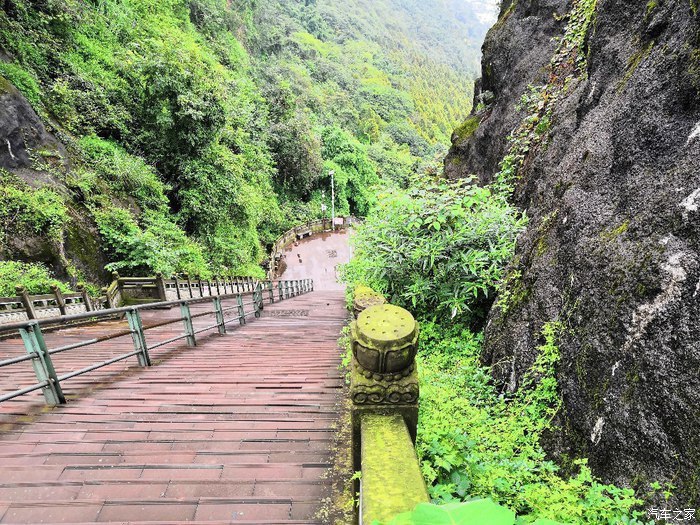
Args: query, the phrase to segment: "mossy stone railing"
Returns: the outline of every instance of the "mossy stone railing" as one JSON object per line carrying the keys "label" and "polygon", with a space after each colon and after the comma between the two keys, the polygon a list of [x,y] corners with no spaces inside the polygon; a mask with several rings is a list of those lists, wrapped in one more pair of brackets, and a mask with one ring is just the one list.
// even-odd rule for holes
{"label": "mossy stone railing", "polygon": [[416,456],[413,443],[402,415],[379,415],[367,414],[362,417],[361,430],[361,489],[360,524],[370,524],[377,520],[385,524],[397,515],[414,509],[416,505],[429,501],[425,484]]}
{"label": "mossy stone railing", "polygon": [[356,289],[354,311],[357,318],[351,325],[352,364],[350,392],[352,401],[353,452],[356,471],[361,471],[359,525],[371,524],[376,520],[386,522],[399,513],[410,511],[419,503],[429,501],[425,485],[414,448],[418,413],[419,385],[415,360],[419,334],[418,324],[408,311],[396,306],[387,304],[383,297],[369,289]]}
{"label": "mossy stone railing", "polygon": [[253,291],[259,281],[251,277],[216,275],[209,279],[203,279],[199,276],[192,277],[186,273],[168,279],[159,273],[151,277],[121,277],[117,272],[113,272],[111,284],[103,289],[98,297],[90,296],[84,284],[79,284],[77,292],[62,292],[58,286],[51,286],[51,294],[30,295],[24,287],[16,286],[17,297],[0,297],[0,325],[29,320],[51,318],[67,315],[136,305],[215,296]]}

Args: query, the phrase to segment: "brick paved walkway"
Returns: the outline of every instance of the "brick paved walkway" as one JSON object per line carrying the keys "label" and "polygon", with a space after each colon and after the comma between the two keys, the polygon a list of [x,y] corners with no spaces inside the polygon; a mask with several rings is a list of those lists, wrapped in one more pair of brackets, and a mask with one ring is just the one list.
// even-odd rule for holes
{"label": "brick paved walkway", "polygon": [[[67,381],[63,385],[69,404],[48,409],[36,393],[0,405],[0,523],[172,523],[196,521],[202,523],[322,523],[314,518],[330,482],[325,477],[331,461],[330,447],[338,420],[342,378],[338,368],[340,357],[336,343],[347,316],[342,291],[318,291],[266,307],[264,317],[229,331],[228,335],[199,337],[196,349],[175,343],[152,352],[153,368],[138,368],[134,358]],[[129,351],[131,342],[129,337],[56,355],[53,361],[59,374]],[[66,329],[45,335],[50,347],[125,328],[122,321]],[[35,382],[28,362],[22,364],[11,376],[0,377],[0,393]],[[20,341],[13,339],[0,342],[0,359],[23,352]],[[144,313],[144,324],[180,314],[177,310]],[[168,338],[167,328],[148,331],[149,343]],[[211,319],[197,320],[204,327]]]}

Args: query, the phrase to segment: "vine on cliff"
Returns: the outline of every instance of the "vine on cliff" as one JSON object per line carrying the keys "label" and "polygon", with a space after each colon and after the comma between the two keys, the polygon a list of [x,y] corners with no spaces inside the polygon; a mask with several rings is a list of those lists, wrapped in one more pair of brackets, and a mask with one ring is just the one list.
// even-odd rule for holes
{"label": "vine on cliff", "polygon": [[549,130],[554,109],[558,100],[566,92],[573,81],[585,77],[587,62],[586,38],[595,22],[596,9],[598,0],[576,0],[569,14],[565,15],[568,20],[564,35],[560,40],[559,44],[549,65],[549,82],[543,86],[529,86],[528,92],[523,95],[517,109],[526,111],[526,115],[509,138],[510,146],[509,151],[500,163],[500,170],[495,177],[496,184],[505,192],[512,193],[512,188],[527,157],[538,145],[542,144],[546,134]]}

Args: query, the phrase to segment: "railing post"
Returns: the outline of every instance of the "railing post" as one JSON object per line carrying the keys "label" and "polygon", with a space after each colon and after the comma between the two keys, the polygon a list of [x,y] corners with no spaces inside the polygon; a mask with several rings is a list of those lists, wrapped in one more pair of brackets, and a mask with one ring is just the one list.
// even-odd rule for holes
{"label": "railing post", "polygon": [[237,297],[238,312],[239,318],[239,322],[241,325],[246,324],[245,316],[245,312],[243,302],[243,298],[241,294],[239,293]]}
{"label": "railing post", "polygon": [[197,286],[198,284],[200,298],[203,298],[204,296],[204,291],[203,291],[201,275],[198,274],[196,277],[197,281]]}
{"label": "railing post", "polygon": [[274,286],[272,281],[268,281],[267,286],[269,294],[269,301],[271,305],[275,302],[274,295]]}
{"label": "railing post", "polygon": [[175,274],[174,279],[176,290],[176,295],[178,300],[179,300],[183,297],[181,297],[180,284],[179,278]]}
{"label": "railing post", "polygon": [[226,331],[224,314],[220,297],[214,297],[213,300],[216,315],[216,319],[218,327],[218,331],[220,335],[226,334]]}
{"label": "railing post", "polygon": [[25,309],[28,319],[36,319],[36,313],[34,309],[33,303],[25,287],[21,285],[17,285],[15,288],[16,292],[20,299]]}
{"label": "railing post", "polygon": [[81,295],[85,306],[86,312],[90,312],[94,310],[94,305],[93,307],[92,301],[87,290],[85,283],[78,283],[77,288]]}
{"label": "railing post", "polygon": [[145,367],[151,366],[152,363],[150,357],[140,314],[136,308],[133,308],[126,312],[126,318],[130,329],[135,350],[139,352],[137,355],[138,361],[140,366]]}
{"label": "railing post", "polygon": [[58,285],[54,284],[50,286],[56,300],[56,303],[60,313],[60,315],[66,315],[66,305],[65,300],[60,289],[59,289]]}
{"label": "railing post", "polygon": [[110,309],[114,308],[112,299],[110,296],[108,287],[102,287],[101,290],[102,295],[104,295],[107,304],[107,308]]}
{"label": "railing post", "polygon": [[314,283],[313,279],[310,279],[310,287],[312,293],[314,290]]}
{"label": "railing post", "polygon": [[350,326],[353,357],[352,361],[350,391],[352,401],[353,449],[357,468],[360,451],[359,443],[360,421],[365,414],[378,413],[388,415],[400,415],[405,421],[411,437],[415,443],[418,413],[419,385],[415,358],[418,347],[419,327],[411,313],[397,306],[386,304],[376,304],[365,309]]}
{"label": "railing post", "polygon": [[164,302],[167,301],[167,294],[165,281],[162,272],[157,272],[155,277],[158,294],[160,300]]}
{"label": "railing post", "polygon": [[220,277],[222,277],[222,281],[224,293],[224,295],[227,295],[227,284],[226,275],[224,274]]}
{"label": "railing post", "polygon": [[191,312],[189,306],[186,302],[182,302],[180,306],[181,313],[187,338],[187,342],[188,346],[196,346],[196,341],[192,319]]}
{"label": "railing post", "polygon": [[260,301],[262,297],[262,291],[260,290],[258,285],[253,293],[253,298],[254,316],[258,319],[261,315],[261,310]]}
{"label": "railing post", "polygon": [[284,294],[283,283],[284,282],[280,281],[278,283],[278,293],[279,301],[282,301],[284,298]]}
{"label": "railing post", "polygon": [[193,293],[192,287],[192,283],[190,277],[188,273],[184,273],[183,275],[186,280],[188,286],[189,294],[190,298],[194,298]]}
{"label": "railing post", "polygon": [[46,381],[48,384],[42,390],[44,396],[47,404],[54,405],[65,404],[66,400],[61,388],[60,384],[49,353],[46,346],[41,330],[38,324],[33,324],[19,330],[20,334],[28,354],[33,355],[32,364],[39,383]]}
{"label": "railing post", "polygon": [[217,296],[219,296],[221,295],[220,288],[219,276],[215,274],[214,278],[216,287]]}

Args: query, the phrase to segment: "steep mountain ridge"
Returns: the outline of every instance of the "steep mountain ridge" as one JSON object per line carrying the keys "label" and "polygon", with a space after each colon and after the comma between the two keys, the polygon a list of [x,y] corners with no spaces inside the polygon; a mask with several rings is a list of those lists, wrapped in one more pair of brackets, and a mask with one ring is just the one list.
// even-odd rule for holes
{"label": "steep mountain ridge", "polygon": [[[694,0],[629,3],[621,0],[518,0],[502,4],[499,20],[488,34],[483,50],[483,76],[475,96],[476,113],[453,136],[453,146],[445,166],[451,178],[476,173],[484,183],[512,168],[508,153],[521,153],[512,199],[531,219],[520,239],[507,283],[491,313],[486,330],[485,358],[505,391],[515,389],[535,360],[544,324],[555,322],[561,327],[558,343],[562,357],[558,370],[563,405],[546,447],[565,468],[573,458],[588,457],[594,472],[605,480],[646,490],[657,480],[673,494],[667,505],[690,509],[700,504],[700,378],[700,132],[700,14]],[[580,51],[572,64],[583,64],[579,74],[553,53],[572,34],[570,13],[592,8]],[[560,82],[561,90],[547,88]]]}

